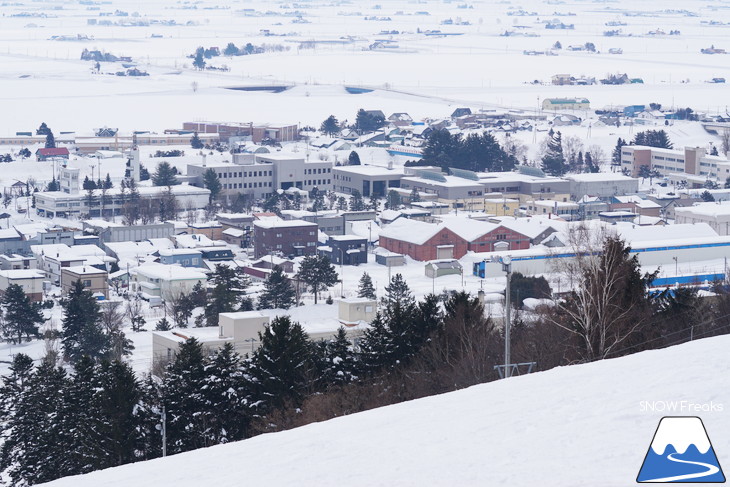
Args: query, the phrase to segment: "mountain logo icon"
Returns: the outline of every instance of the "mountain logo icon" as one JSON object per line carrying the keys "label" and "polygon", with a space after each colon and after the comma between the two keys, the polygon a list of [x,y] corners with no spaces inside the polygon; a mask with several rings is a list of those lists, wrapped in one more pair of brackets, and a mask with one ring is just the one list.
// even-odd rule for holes
{"label": "mountain logo icon", "polygon": [[702,421],[699,417],[663,417],[660,421],[636,480],[639,483],[724,483],[726,479],[723,472]]}

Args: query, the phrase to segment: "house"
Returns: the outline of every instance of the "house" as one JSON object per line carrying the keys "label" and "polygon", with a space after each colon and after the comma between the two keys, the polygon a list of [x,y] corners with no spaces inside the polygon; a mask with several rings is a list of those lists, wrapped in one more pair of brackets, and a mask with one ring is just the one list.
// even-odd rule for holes
{"label": "house", "polygon": [[38,149],[35,153],[37,161],[44,161],[58,159],[69,159],[69,152],[67,148],[64,147],[60,148],[42,148]]}
{"label": "house", "polygon": [[290,274],[294,272],[294,262],[290,260],[281,258],[273,255],[269,255],[256,261],[251,264],[252,267],[264,269],[273,269],[274,266],[278,266],[282,268],[283,272]]}
{"label": "house", "polygon": [[452,119],[458,118],[467,115],[471,115],[472,111],[468,108],[461,107],[455,109],[451,116]]}
{"label": "house", "polygon": [[581,124],[581,118],[573,115],[567,114],[563,114],[553,118],[551,122],[553,126],[577,126]]}
{"label": "house", "polygon": [[382,248],[375,249],[376,263],[388,267],[402,266],[406,264],[405,256],[401,254],[395,253]]}
{"label": "house", "polygon": [[268,219],[254,221],[254,252],[255,258],[259,258],[270,253],[276,253],[287,256],[313,255],[316,253],[318,224],[301,220],[294,220]]}
{"label": "house", "polygon": [[340,166],[332,168],[332,177],[334,190],[342,193],[351,194],[355,191],[359,191],[363,197],[367,197],[373,194],[382,197],[387,195],[388,191],[392,188],[398,188],[401,184],[401,179],[404,175],[404,170],[401,168],[392,169],[378,166],[362,165],[354,166]]}
{"label": "house", "polygon": [[556,74],[552,76],[551,81],[553,85],[571,85],[572,83],[572,79],[570,74]]}
{"label": "house", "polygon": [[141,293],[143,297],[159,297],[163,299],[169,299],[184,294],[189,294],[198,283],[205,285],[207,278],[205,273],[194,268],[186,268],[175,265],[167,265],[156,263],[148,263],[131,270],[131,291]]}
{"label": "house", "polygon": [[644,199],[635,195],[630,195],[626,196],[617,196],[612,198],[610,206],[610,211],[626,210],[636,215],[655,217],[660,217],[662,208],[660,204],[648,199]]}
{"label": "house", "polygon": [[72,267],[63,268],[61,272],[61,286],[63,294],[68,294],[74,283],[79,280],[82,282],[84,289],[91,291],[95,295],[102,294],[106,300],[109,296],[108,283],[108,274],[106,270],[100,270],[94,267],[88,266],[76,266]]}
{"label": "house", "polygon": [[208,237],[212,240],[220,240],[222,237],[222,233],[223,229],[222,224],[216,221],[210,222],[196,223],[188,224],[188,232],[191,234],[204,235]]}
{"label": "house", "polygon": [[32,269],[36,269],[36,259],[31,256],[23,256],[16,254],[8,255],[2,254],[0,257],[0,269],[3,270]]}
{"label": "house", "polygon": [[407,126],[412,124],[413,120],[408,113],[400,112],[396,112],[389,116],[387,119],[389,122],[399,127],[403,126]]}
{"label": "house", "polygon": [[222,313],[219,316],[219,327],[194,328],[181,330],[152,332],[153,342],[153,360],[165,362],[173,360],[181,344],[191,338],[196,338],[204,348],[211,351],[221,347],[226,343],[231,343],[236,351],[241,355],[252,352],[254,348],[254,344],[258,342],[259,335],[269,323],[269,317],[257,311],[250,311],[246,312]]}
{"label": "house", "polygon": [[622,173],[581,173],[566,175],[565,178],[570,182],[570,194],[572,199],[576,201],[587,195],[606,198],[609,197],[637,193],[639,189],[639,183],[638,179],[623,175]]}
{"label": "house", "polygon": [[463,271],[462,267],[458,260],[454,259],[447,259],[443,260],[436,260],[428,262],[425,266],[425,276],[434,279],[446,275],[460,275]]}
{"label": "house", "polygon": [[203,267],[203,260],[201,251],[192,249],[164,249],[159,251],[160,263],[167,265],[179,265],[183,267]]}
{"label": "house", "polygon": [[248,246],[247,242],[249,239],[246,231],[240,229],[234,228],[228,228],[221,232],[221,239],[227,243],[238,246],[244,248]]}
{"label": "house", "polygon": [[338,318],[345,326],[353,326],[358,324],[369,323],[374,320],[377,310],[377,301],[364,298],[343,298],[338,303]]}
{"label": "house", "polygon": [[329,237],[326,245],[318,247],[318,253],[329,258],[332,263],[338,265],[357,265],[367,263],[367,239],[356,235],[334,235]]}
{"label": "house", "polygon": [[0,294],[4,292],[11,284],[15,284],[21,286],[31,301],[38,302],[43,301],[43,283],[46,278],[42,271],[35,269],[16,269],[14,270],[4,270],[0,271]]}

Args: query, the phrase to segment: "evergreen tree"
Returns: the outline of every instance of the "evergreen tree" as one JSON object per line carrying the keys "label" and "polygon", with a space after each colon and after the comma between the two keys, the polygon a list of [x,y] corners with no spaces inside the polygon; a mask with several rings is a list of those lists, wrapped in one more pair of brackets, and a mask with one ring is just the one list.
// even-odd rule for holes
{"label": "evergreen tree", "polygon": [[548,174],[554,176],[561,176],[565,174],[567,168],[562,148],[562,137],[560,131],[554,132],[551,130],[549,134],[549,139],[547,145],[547,150],[542,159],[542,169]]}
{"label": "evergreen tree", "polygon": [[315,304],[317,304],[319,292],[323,291],[339,282],[338,275],[334,267],[327,256],[312,255],[314,256],[306,256],[301,263],[296,278],[298,280],[309,288],[314,293]]}
{"label": "evergreen tree", "polygon": [[359,109],[356,116],[356,128],[360,134],[367,132],[372,132],[380,128],[385,124],[385,120],[384,116],[370,112],[368,112],[363,109]]}
{"label": "evergreen tree", "polygon": [[36,135],[47,135],[52,132],[45,122],[42,122],[38,129],[36,129]]}
{"label": "evergreen tree", "polygon": [[396,210],[400,207],[401,203],[401,199],[399,193],[393,190],[388,191],[385,207],[386,205],[386,209]]}
{"label": "evergreen tree", "polygon": [[162,319],[158,321],[155,327],[156,332],[157,331],[168,331],[172,328],[169,322],[166,317],[163,317]]}
{"label": "evergreen tree", "polygon": [[349,211],[365,211],[365,205],[361,193],[357,190],[353,190],[351,198],[349,204]]}
{"label": "evergreen tree", "polygon": [[411,192],[409,199],[410,204],[411,203],[420,202],[421,200],[420,194],[419,194],[418,190],[414,187]]}
{"label": "evergreen tree", "polygon": [[223,52],[224,56],[237,56],[240,54],[239,49],[236,45],[231,42],[229,42]]}
{"label": "evergreen tree", "polygon": [[295,302],[295,292],[280,266],[275,265],[270,273],[264,283],[264,289],[259,298],[259,309],[289,309]]}
{"label": "evergreen tree", "polygon": [[249,284],[247,277],[237,268],[234,269],[224,265],[218,264],[210,279],[212,288],[208,302],[205,309],[206,320],[209,326],[218,326],[218,313],[238,311],[242,304],[242,298]]}
{"label": "evergreen tree", "polygon": [[346,211],[348,208],[348,204],[347,199],[343,196],[339,196],[337,199],[337,210],[340,211]]}
{"label": "evergreen tree", "polygon": [[337,119],[334,115],[330,115],[327,119],[323,121],[320,127],[320,131],[325,134],[332,136],[336,135],[340,131],[339,127],[339,123]]}
{"label": "evergreen tree", "polygon": [[596,163],[594,163],[593,157],[591,153],[590,152],[586,152],[585,157],[585,166],[586,172],[595,173],[599,172],[599,168],[600,169]]}
{"label": "evergreen tree", "polygon": [[352,344],[346,333],[346,330],[341,326],[335,336],[326,342],[325,349],[325,365],[323,373],[323,379],[328,384],[342,384],[351,382],[358,379],[358,366]]}
{"label": "evergreen tree", "polygon": [[200,149],[204,148],[204,144],[201,140],[198,134],[198,132],[194,132],[194,133],[190,141],[191,147],[194,149]]}
{"label": "evergreen tree", "polygon": [[708,190],[703,191],[700,196],[703,202],[714,202],[715,200],[714,196]]}
{"label": "evergreen tree", "polygon": [[222,189],[222,185],[214,169],[210,168],[204,172],[203,177],[203,183],[204,187],[210,191],[209,203],[212,203],[219,195]]}
{"label": "evergreen tree", "polygon": [[62,322],[62,343],[65,355],[73,364],[86,355],[94,359],[99,359],[110,353],[110,339],[104,332],[101,325],[101,314],[98,302],[90,291],[85,289],[81,281],[77,280],[71,286],[68,296],[62,303],[64,314]]}
{"label": "evergreen tree", "polygon": [[82,184],[82,189],[87,190],[92,190],[97,189],[97,185],[94,181],[89,179],[87,175]]}
{"label": "evergreen tree", "polygon": [[260,346],[253,354],[250,374],[255,378],[263,412],[270,411],[291,402],[296,406],[300,404],[305,389],[308,385],[308,378],[311,365],[311,346],[307,335],[299,323],[294,322],[287,316],[278,316],[259,334]]}
{"label": "evergreen tree", "polygon": [[203,285],[202,281],[198,281],[192,289],[190,296],[192,303],[195,307],[202,307],[206,305],[207,301],[207,290]]}
{"label": "evergreen tree", "polygon": [[251,418],[247,406],[247,380],[241,363],[241,359],[231,343],[227,342],[219,348],[205,366],[205,382],[206,410],[209,414],[211,442],[217,444],[244,439],[249,435],[249,426]]}
{"label": "evergreen tree", "polygon": [[152,176],[153,186],[171,186],[180,184],[180,183],[176,176],[176,173],[168,162],[164,161],[159,163],[155,172]]}
{"label": "evergreen tree", "polygon": [[109,173],[107,173],[106,177],[103,184],[103,189],[112,189],[113,187],[113,183],[111,180]]}
{"label": "evergreen tree", "polygon": [[376,295],[375,290],[371,276],[366,272],[364,272],[361,277],[359,281],[357,293],[357,298],[365,298],[373,300],[376,299]]}
{"label": "evergreen tree", "polygon": [[660,148],[672,149],[673,145],[670,140],[667,133],[663,130],[645,130],[647,131],[640,132],[636,134],[632,143],[635,145],[641,145]]}
{"label": "evergreen tree", "polygon": [[206,62],[204,58],[204,49],[200,46],[196,51],[194,58],[193,65],[196,69],[200,70],[204,70],[206,65]]}
{"label": "evergreen tree", "polygon": [[45,144],[45,148],[55,148],[56,146],[55,138],[52,132],[49,132],[46,136]]}
{"label": "evergreen tree", "polygon": [[710,155],[714,156],[718,156],[719,154],[717,147],[714,145],[713,145],[711,150]]}
{"label": "evergreen tree", "polygon": [[159,217],[161,221],[172,221],[176,220],[179,209],[177,199],[173,193],[172,189],[169,185],[166,190],[160,195],[159,202]]}
{"label": "evergreen tree", "polygon": [[14,416],[4,428],[5,439],[0,450],[0,468],[10,479],[13,485],[30,485],[47,482],[63,476],[66,471],[66,457],[70,448],[69,433],[65,427],[67,410],[64,394],[68,381],[65,371],[61,368],[57,368],[49,361],[43,361],[28,379],[23,393],[19,395]]}
{"label": "evergreen tree", "polygon": [[351,151],[348,157],[348,165],[361,165],[361,163],[359,155],[355,150]]}
{"label": "evergreen tree", "polygon": [[45,191],[52,192],[60,191],[60,186],[58,182],[57,182],[54,177],[51,182],[49,182]]}
{"label": "evergreen tree", "polygon": [[617,143],[613,151],[612,156],[612,165],[621,165],[621,155],[622,147],[626,145],[626,141],[620,138],[617,139]]}
{"label": "evergreen tree", "polygon": [[148,170],[141,164],[140,165],[140,181],[145,181],[150,179],[150,174]]}
{"label": "evergreen tree", "polygon": [[205,374],[205,364],[202,345],[194,337],[181,344],[173,362],[169,364],[163,379],[163,403],[166,408],[168,453],[179,453],[213,445],[210,433],[210,417],[205,390],[206,385]]}
{"label": "evergreen tree", "polygon": [[10,284],[2,297],[1,302],[5,312],[2,328],[3,338],[11,343],[16,344],[22,343],[24,335],[27,342],[32,338],[40,338],[38,326],[43,323],[45,319],[38,303],[32,303],[19,284]]}

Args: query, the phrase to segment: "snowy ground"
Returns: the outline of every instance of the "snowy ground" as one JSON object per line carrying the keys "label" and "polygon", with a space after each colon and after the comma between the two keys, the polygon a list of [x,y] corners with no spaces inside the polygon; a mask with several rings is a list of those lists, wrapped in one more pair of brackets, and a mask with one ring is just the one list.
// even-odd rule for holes
{"label": "snowy ground", "polygon": [[[243,479],[251,485],[386,486],[462,486],[507,485],[521,487],[609,487],[633,485],[661,416],[701,416],[721,465],[730,465],[730,415],[730,363],[726,352],[730,344],[730,337],[723,336],[612,360],[551,370],[387,407],[239,442],[52,482],[53,487],[104,487],[175,485],[182,487],[205,485],[240,486]],[[648,411],[647,403],[662,408],[676,400],[676,411]]]}
{"label": "snowy ground", "polygon": [[[6,5],[0,23],[0,77],[3,81],[2,103],[6,111],[15,114],[0,121],[0,135],[35,128],[43,119],[57,130],[87,131],[105,125],[128,130],[175,128],[185,120],[204,119],[300,122],[317,125],[332,112],[341,119],[352,119],[358,107],[409,112],[414,118],[447,116],[455,106],[535,108],[540,99],[552,96],[587,96],[594,106],[658,102],[668,106],[691,106],[701,111],[725,112],[724,86],[705,83],[713,77],[728,77],[728,55],[702,55],[699,50],[711,46],[728,49],[728,25],[706,25],[707,21],[729,22],[730,10],[701,1],[615,2],[609,8],[591,4],[547,4],[534,0],[520,2],[520,6],[494,1],[463,3],[464,9],[450,2],[390,0],[376,4],[251,2],[229,4],[220,9],[215,2],[184,4],[116,0],[93,7],[79,4],[40,2]],[[282,45],[289,51],[209,60],[209,64],[230,67],[229,72],[195,72],[187,56],[199,46],[224,48],[227,42]],[[644,85],[576,87],[526,84],[537,80],[546,82],[556,73],[601,77],[623,72],[644,79]],[[101,74],[91,74],[91,62],[79,60],[83,48],[103,50],[119,56],[129,56],[151,76],[134,79],[112,75],[123,68],[119,63],[102,63]],[[150,25],[139,27],[88,25],[88,20],[120,22],[132,19],[149,21],[174,20],[177,26]],[[295,87],[280,94],[229,91],[229,86],[287,84]],[[557,56],[524,56],[523,50],[546,51],[558,40],[564,46]],[[576,26],[574,30],[545,30],[544,21],[554,19]],[[569,52],[567,46],[593,42],[599,53]],[[342,87],[352,85],[378,88],[370,94],[350,95]],[[376,40],[389,40],[398,48],[365,51]],[[329,41],[312,49],[299,49],[301,41]],[[681,35],[647,35],[656,29],[681,31]],[[539,14],[535,16],[506,15],[520,8]],[[446,19],[468,21],[472,25],[440,25]],[[50,40],[60,36],[87,36],[89,40]],[[622,37],[603,37],[603,31],[621,29]],[[457,36],[425,36],[426,30],[436,30]],[[243,16],[243,7],[260,12],[261,16]],[[309,23],[293,23],[295,9]],[[608,55],[608,48],[623,48],[622,55]],[[605,23],[619,20],[628,24],[612,28]],[[506,31],[535,37],[499,36]],[[111,15],[116,9],[130,13],[129,17]],[[369,16],[388,17],[387,21],[364,20]],[[697,17],[670,10],[691,10]],[[264,29],[275,35],[263,36]]]}

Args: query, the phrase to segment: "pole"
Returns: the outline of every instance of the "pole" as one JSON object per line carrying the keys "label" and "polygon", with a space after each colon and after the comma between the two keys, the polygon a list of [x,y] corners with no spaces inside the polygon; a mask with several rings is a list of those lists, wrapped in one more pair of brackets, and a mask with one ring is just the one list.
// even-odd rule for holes
{"label": "pole", "polygon": [[344,298],[344,277],[343,270],[344,258],[344,254],[342,248],[340,248],[341,259],[340,266],[340,271],[341,291],[341,297]]}
{"label": "pole", "polygon": [[166,410],[164,405],[163,404],[162,413],[162,457],[166,457],[167,450],[166,445]]}
{"label": "pole", "polygon": [[510,295],[511,273],[511,264],[505,265],[506,273],[506,280],[505,299],[506,303],[505,320],[505,379],[510,377],[511,350],[510,343],[511,306]]}

